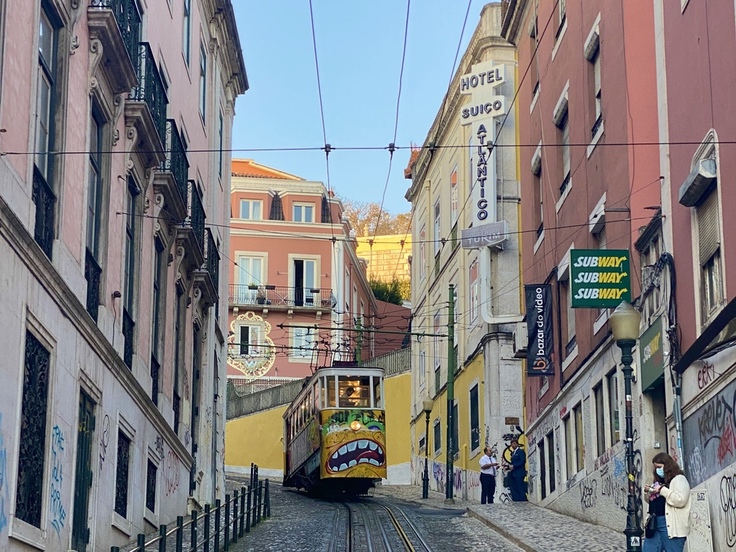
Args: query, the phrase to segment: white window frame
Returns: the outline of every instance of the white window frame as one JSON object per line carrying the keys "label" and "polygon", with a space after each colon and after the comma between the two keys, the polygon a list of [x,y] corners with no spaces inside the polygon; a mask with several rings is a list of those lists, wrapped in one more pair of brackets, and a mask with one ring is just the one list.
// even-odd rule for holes
{"label": "white window frame", "polygon": [[309,223],[315,223],[315,203],[299,202],[295,202],[292,206],[292,222]]}
{"label": "white window frame", "polygon": [[[239,206],[239,218],[243,220],[263,221],[263,201],[255,199],[241,199]],[[244,218],[244,208],[247,204],[248,208],[248,216]],[[257,210],[257,216],[253,215]]]}
{"label": "white window frame", "polygon": [[315,352],[314,347],[316,341],[315,339],[317,330],[313,328],[291,328],[290,343],[291,341],[290,360],[307,361],[311,360]]}

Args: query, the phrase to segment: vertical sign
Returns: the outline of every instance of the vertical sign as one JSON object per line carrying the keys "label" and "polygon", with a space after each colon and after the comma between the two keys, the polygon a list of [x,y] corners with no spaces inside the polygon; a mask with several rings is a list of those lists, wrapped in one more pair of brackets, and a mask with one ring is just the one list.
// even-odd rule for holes
{"label": "vertical sign", "polygon": [[532,284],[525,286],[526,310],[526,319],[528,331],[527,360],[527,376],[539,376],[554,375],[554,356],[552,322],[552,293],[550,284]]}

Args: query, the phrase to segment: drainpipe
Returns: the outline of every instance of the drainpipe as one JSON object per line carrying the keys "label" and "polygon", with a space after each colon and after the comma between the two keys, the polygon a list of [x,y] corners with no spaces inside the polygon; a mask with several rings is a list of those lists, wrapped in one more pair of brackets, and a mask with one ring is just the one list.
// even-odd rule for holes
{"label": "drainpipe", "polygon": [[673,402],[673,415],[675,423],[676,444],[678,459],[678,463],[681,469],[684,469],[685,463],[683,447],[682,420],[682,402],[681,398],[682,386],[682,374],[675,374],[673,378],[673,384],[675,392]]}
{"label": "drainpipe", "polygon": [[493,315],[492,310],[491,277],[490,279],[491,265],[491,251],[489,247],[481,247],[479,251],[480,263],[479,277],[480,279],[480,305],[481,315],[484,322],[490,324],[508,324],[520,322],[524,320],[524,315],[520,314],[506,315]]}

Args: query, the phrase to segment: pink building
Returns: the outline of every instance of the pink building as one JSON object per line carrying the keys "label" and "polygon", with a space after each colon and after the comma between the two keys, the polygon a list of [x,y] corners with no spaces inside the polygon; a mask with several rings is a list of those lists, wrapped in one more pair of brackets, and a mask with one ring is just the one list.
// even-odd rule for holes
{"label": "pink building", "polygon": [[[247,382],[260,378],[258,385],[268,385],[286,378],[300,378],[311,374],[315,368],[340,360],[367,359],[387,351],[385,339],[377,337],[376,331],[385,327],[383,310],[379,311],[366,277],[365,263],[356,254],[356,241],[343,212],[342,204],[322,183],[309,181],[248,160],[233,160],[232,171],[229,271],[230,277],[229,300],[228,375],[236,381]],[[401,322],[394,313],[391,320]],[[408,314],[403,327],[408,327]]]}
{"label": "pink building", "polygon": [[231,0],[199,1],[104,0],[0,2],[0,150],[8,153],[0,156],[0,314],[5,323],[0,342],[4,357],[0,398],[0,550],[110,550],[224,495],[223,450],[227,274],[219,269],[228,245],[228,205],[230,136],[235,100],[248,86]]}

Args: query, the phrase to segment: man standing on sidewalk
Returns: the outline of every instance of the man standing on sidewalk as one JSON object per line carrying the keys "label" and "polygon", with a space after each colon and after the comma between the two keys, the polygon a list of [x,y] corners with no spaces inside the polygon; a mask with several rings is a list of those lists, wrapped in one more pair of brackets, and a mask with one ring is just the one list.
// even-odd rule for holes
{"label": "man standing on sidewalk", "polygon": [[510,443],[511,451],[511,469],[510,473],[511,481],[511,497],[513,501],[527,501],[526,490],[526,484],[524,480],[527,474],[526,469],[526,454],[523,449],[519,447],[518,439],[513,438]]}
{"label": "man standing on sidewalk", "polygon": [[491,447],[485,446],[484,453],[479,462],[481,470],[480,478],[481,488],[481,504],[493,503],[496,487],[496,472],[498,464]]}

